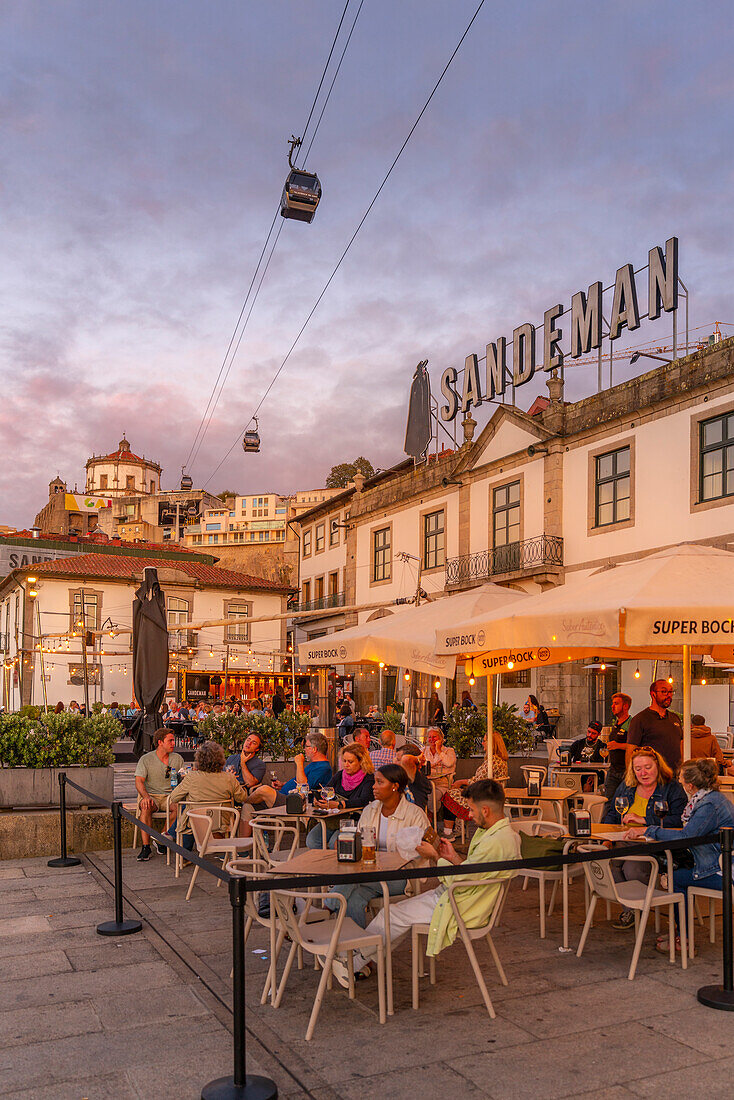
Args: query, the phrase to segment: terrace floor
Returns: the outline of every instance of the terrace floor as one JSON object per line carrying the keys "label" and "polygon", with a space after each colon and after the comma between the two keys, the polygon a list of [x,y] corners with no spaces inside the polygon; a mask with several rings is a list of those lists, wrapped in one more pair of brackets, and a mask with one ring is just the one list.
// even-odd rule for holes
{"label": "terrace floor", "polygon": [[[495,941],[510,983],[502,988],[486,955],[486,972],[498,1019],[488,1019],[461,944],[448,949],[438,960],[438,985],[423,987],[420,1011],[411,1009],[409,947],[403,944],[395,953],[395,1016],[378,1025],[375,981],[359,983],[354,1004],[337,984],[326,996],[313,1041],[303,1040],[317,981],[313,969],[294,970],[281,1009],[259,1006],[268,946],[263,929],[256,929],[247,945],[247,1070],[275,1078],[282,1098],[441,1098],[591,1097],[612,1100],[634,1097],[730,1097],[734,1075],[734,1015],[706,1009],[695,1000],[697,987],[720,980],[720,941],[713,948],[704,929],[697,929],[697,957],[686,973],[655,952],[651,926],[634,983],[626,980],[633,934],[613,931],[601,916],[582,958],[560,952],[560,912],[550,917],[548,939],[538,939],[537,888],[514,882]],[[206,1081],[232,1072],[230,907],[226,890],[201,873],[191,901],[185,902],[189,871],[177,881],[161,856],[139,865],[129,850],[123,857],[127,915],[140,914],[144,932],[117,940],[98,937],[95,924],[112,917],[111,852],[92,854],[77,868],[51,871],[44,860],[0,862],[0,1091],[6,1100],[157,1100],[161,1097],[197,1098]],[[578,943],[583,906],[581,886],[573,886],[572,943]]]}

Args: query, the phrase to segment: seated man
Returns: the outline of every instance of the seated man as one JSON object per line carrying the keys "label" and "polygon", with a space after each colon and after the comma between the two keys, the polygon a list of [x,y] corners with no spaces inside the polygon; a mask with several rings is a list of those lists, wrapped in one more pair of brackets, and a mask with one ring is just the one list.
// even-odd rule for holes
{"label": "seated man", "polygon": [[294,762],[296,769],[295,778],[283,783],[275,779],[271,785],[260,785],[253,790],[247,799],[248,804],[264,803],[270,808],[276,804],[284,804],[286,795],[296,790],[297,785],[308,784],[310,791],[318,792],[322,785],[328,784],[332,777],[332,769],[328,759],[328,740],[321,734],[310,732],[305,741],[304,752],[294,755]]}
{"label": "seated man", "polygon": [[[148,825],[152,825],[153,812],[165,812],[167,799],[171,793],[171,770],[180,771],[184,766],[184,761],[180,754],[175,752],[175,734],[170,730],[161,727],[155,732],[153,739],[155,746],[154,750],[143,755],[138,762],[135,773],[135,786],[140,797],[139,814],[141,821]],[[137,861],[148,861],[151,856],[150,835],[141,828],[142,845],[137,857]],[[176,821],[176,808],[172,804],[170,821]],[[154,850],[160,854],[164,850],[153,840]]]}
{"label": "seated man", "polygon": [[371,741],[369,731],[363,727],[358,727],[354,730],[353,737],[353,741],[363,746],[368,753],[370,750],[370,743]]}
{"label": "seated man", "polygon": [[396,741],[395,733],[391,730],[386,728],[380,732],[379,737],[381,748],[376,750],[372,750],[370,754],[375,771],[385,764],[392,764],[397,762]]}
{"label": "seated man", "polygon": [[[465,791],[471,805],[472,817],[478,827],[470,844],[467,858],[464,862],[449,841],[441,838],[438,851],[425,840],[418,846],[420,856],[437,861],[439,866],[504,861],[519,858],[519,838],[504,815],[504,790],[496,780],[486,779],[471,784]],[[455,941],[458,928],[450,903],[447,886],[453,882],[462,880],[462,876],[446,878],[434,889],[390,905],[390,940],[393,947],[407,935],[414,924],[430,922],[427,950],[428,956],[434,956]],[[484,926],[488,921],[497,899],[500,882],[515,874],[513,870],[472,874],[468,877],[481,879],[487,884],[460,891],[455,895],[459,911],[468,928]],[[372,953],[354,952],[355,977],[367,977],[374,967]],[[347,966],[344,960],[336,958],[333,964],[334,975],[347,989],[349,984]],[[385,935],[385,919],[383,910],[366,926],[369,933]]]}
{"label": "seated man", "polygon": [[[598,721],[591,721],[588,726],[586,737],[578,739],[572,744],[569,751],[571,763],[597,763],[602,764],[606,761],[603,752],[608,756],[605,743],[600,738],[602,726]],[[603,780],[605,769],[593,769],[588,773],[582,773],[582,784],[584,790],[593,790],[595,775]]]}
{"label": "seated man", "polygon": [[411,743],[407,743],[397,750],[397,762],[405,771],[408,777],[408,784],[406,790],[406,796],[420,808],[425,811],[432,793],[432,787],[421,764],[422,751],[420,747]]}
{"label": "seated man", "polygon": [[[233,754],[227,758],[225,768],[236,776],[240,784],[247,790],[248,796],[261,786],[266,773],[266,766],[260,755],[262,748],[262,739],[260,734],[256,732],[250,732],[244,742],[241,751]],[[250,821],[253,815],[253,810],[251,804],[242,804],[239,836],[252,836]],[[265,804],[263,799],[260,804]]]}

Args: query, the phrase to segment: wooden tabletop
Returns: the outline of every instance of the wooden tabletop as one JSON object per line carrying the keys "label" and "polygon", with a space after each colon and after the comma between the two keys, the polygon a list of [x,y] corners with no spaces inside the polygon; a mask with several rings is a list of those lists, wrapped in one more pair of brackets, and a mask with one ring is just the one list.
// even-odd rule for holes
{"label": "wooden tabletop", "polygon": [[288,860],[276,863],[269,871],[273,874],[315,874],[344,874],[348,871],[396,871],[407,865],[410,861],[396,852],[378,851],[376,863],[338,861],[335,850],[313,849],[302,853]]}
{"label": "wooden tabletop", "polygon": [[269,809],[257,810],[254,816],[280,816],[296,818],[306,818],[318,821],[324,819],[337,818],[350,815],[361,812],[359,808],[343,808],[335,810],[323,811],[319,810],[315,812],[312,806],[309,805],[306,811],[295,813],[297,812],[288,811],[286,805],[280,805]]}
{"label": "wooden tabletop", "polygon": [[505,796],[511,800],[522,798],[529,798],[550,801],[564,801],[571,797],[577,796],[579,792],[567,788],[543,786],[540,795],[529,795],[526,787],[515,788],[505,787]]}

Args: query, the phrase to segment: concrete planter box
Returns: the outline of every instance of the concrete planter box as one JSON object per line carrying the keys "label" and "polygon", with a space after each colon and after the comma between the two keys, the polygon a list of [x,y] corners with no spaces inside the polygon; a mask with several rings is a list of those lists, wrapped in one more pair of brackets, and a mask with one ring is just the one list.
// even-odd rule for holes
{"label": "concrete planter box", "polygon": [[114,795],[114,769],[110,767],[89,768],[78,766],[71,766],[65,769],[49,768],[0,768],[0,809],[6,810],[14,808],[47,808],[59,805],[59,784],[58,777],[61,771],[65,771],[68,777],[96,795],[93,800],[67,785],[66,794],[67,807],[102,805],[102,799],[112,800]]}

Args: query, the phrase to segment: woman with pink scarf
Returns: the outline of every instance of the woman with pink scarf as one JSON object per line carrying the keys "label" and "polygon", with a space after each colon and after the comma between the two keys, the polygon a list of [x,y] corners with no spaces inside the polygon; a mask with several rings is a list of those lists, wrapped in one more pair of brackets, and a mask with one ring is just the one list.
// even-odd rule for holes
{"label": "woman with pink scarf", "polygon": [[[373,800],[374,768],[369,754],[361,744],[351,742],[344,746],[341,752],[343,767],[333,778],[330,785],[334,788],[336,798],[342,806],[359,812]],[[323,848],[323,836],[321,826],[317,823],[306,836],[306,846],[312,849]],[[339,825],[327,830],[327,843],[329,848],[336,848]]]}

